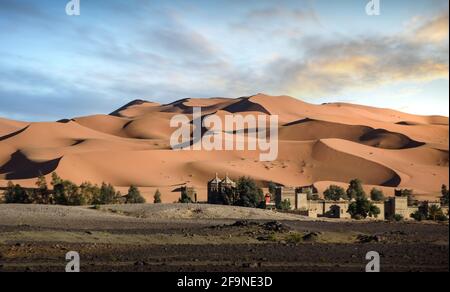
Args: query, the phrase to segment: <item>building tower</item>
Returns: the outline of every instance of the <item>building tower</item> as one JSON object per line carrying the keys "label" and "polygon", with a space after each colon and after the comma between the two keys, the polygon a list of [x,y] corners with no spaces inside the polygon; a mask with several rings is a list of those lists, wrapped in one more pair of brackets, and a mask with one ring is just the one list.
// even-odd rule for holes
{"label": "building tower", "polygon": [[236,183],[232,180],[229,178],[228,173],[226,176],[223,180],[219,178],[217,172],[215,178],[208,182],[208,203],[211,204],[226,204],[228,203],[224,202],[224,197],[226,194],[230,194],[230,192],[234,192],[236,188]]}
{"label": "building tower", "polygon": [[217,172],[215,178],[208,182],[208,203],[211,204],[217,204],[218,202],[218,198],[220,197],[221,191],[221,184],[222,180],[219,178]]}

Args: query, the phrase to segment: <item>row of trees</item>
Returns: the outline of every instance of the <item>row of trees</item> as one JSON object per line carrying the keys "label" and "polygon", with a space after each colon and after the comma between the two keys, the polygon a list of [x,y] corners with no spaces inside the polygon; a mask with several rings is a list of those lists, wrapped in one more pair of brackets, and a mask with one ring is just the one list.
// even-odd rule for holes
{"label": "row of trees", "polygon": [[36,183],[36,188],[30,189],[23,188],[20,185],[9,182],[3,196],[4,203],[29,204],[49,204],[75,206],[86,205],[94,205],[117,204],[123,203],[128,204],[132,204],[145,203],[145,199],[142,196],[138,188],[134,186],[130,187],[126,195],[123,195],[119,192],[110,184],[103,183],[100,187],[91,183],[87,182],[78,185],[68,180],[64,180],[55,173],[52,173],[51,190],[44,176],[39,176]]}
{"label": "row of trees", "polygon": [[249,177],[240,177],[236,183],[236,189],[227,189],[222,195],[221,201],[222,201],[224,205],[229,205],[246,207],[255,208],[265,208],[264,194],[262,189],[260,188],[254,180]]}
{"label": "row of trees", "polygon": [[[363,188],[362,181],[358,179],[353,179],[350,183],[348,188],[346,192],[347,196],[350,200],[355,200],[349,206],[348,213],[355,219],[364,219],[368,217],[378,217],[381,211],[373,202],[368,200],[367,196]],[[371,193],[371,197],[373,201],[377,201],[384,200],[384,195],[381,191],[376,189],[372,189]]]}
{"label": "row of trees", "polygon": [[444,222],[448,221],[448,214],[446,215],[442,209],[442,208],[436,205],[430,205],[427,210],[421,209],[412,214],[411,213],[411,217],[417,221],[429,220],[433,221]]}
{"label": "row of trees", "polygon": [[[370,197],[371,201],[369,201],[360,180],[356,179],[351,181],[347,190],[337,185],[331,185],[328,189],[324,191],[324,199],[336,201],[343,199],[344,200],[355,200],[350,204],[348,212],[354,218],[358,218],[377,217],[380,213],[379,208],[372,203],[375,202],[380,202],[385,200],[385,196],[381,189],[373,188],[370,193]],[[426,210],[422,209],[411,215],[413,218],[419,221],[425,220],[442,221],[448,220],[442,209],[436,205],[432,205]],[[413,190],[407,189],[402,189],[399,196],[408,197],[408,205],[412,206],[416,204],[414,197]],[[441,194],[441,203],[448,206],[449,202],[449,191],[447,185],[442,185]],[[401,220],[400,216],[396,214],[396,220]]]}
{"label": "row of trees", "polygon": [[349,184],[347,190],[341,187],[336,185],[332,185],[324,191],[324,198],[327,200],[337,201],[342,200],[352,200],[349,206],[348,213],[355,219],[364,219],[368,217],[377,217],[382,211],[372,202],[377,201],[383,201],[385,198],[384,194],[381,190],[374,188],[371,190],[370,195],[371,200],[369,200],[367,195],[363,187],[362,181],[358,179],[353,179]]}
{"label": "row of trees", "polygon": [[[342,200],[353,201],[350,205],[348,211],[353,218],[359,218],[376,217],[382,212],[372,201],[376,202],[385,200],[384,194],[381,189],[373,188],[370,193],[371,201],[369,200],[365,191],[364,192],[362,181],[358,179],[355,179],[350,182],[348,188],[346,189],[336,185],[330,185],[324,192],[324,199],[332,201],[337,201]],[[291,203],[287,200],[281,202],[277,208],[283,210],[291,210]],[[312,190],[309,190],[308,196],[308,200],[320,200],[319,194],[314,194]],[[273,196],[276,191],[276,184],[269,182],[269,191]]]}
{"label": "row of trees", "polygon": [[[351,181],[347,190],[341,187],[336,185],[332,185],[324,191],[324,198],[327,200],[338,201],[342,199],[345,200],[350,200],[357,199],[363,197],[367,197],[367,196],[363,188],[361,180],[357,179]],[[370,197],[372,201],[385,201],[385,196],[382,190],[375,188],[373,188],[370,193]]]}
{"label": "row of trees", "polygon": [[[424,209],[424,206],[410,216],[417,221],[429,220],[443,222],[448,221],[448,211],[446,215],[442,208],[435,204],[432,204]],[[447,185],[443,184],[441,188],[441,205],[449,206],[449,191]]]}

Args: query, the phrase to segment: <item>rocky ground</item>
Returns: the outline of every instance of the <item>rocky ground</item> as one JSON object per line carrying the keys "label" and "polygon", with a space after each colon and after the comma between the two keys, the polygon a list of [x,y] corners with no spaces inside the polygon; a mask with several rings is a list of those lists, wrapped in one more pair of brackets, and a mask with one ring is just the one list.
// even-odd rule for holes
{"label": "rocky ground", "polygon": [[66,263],[65,256],[68,251],[77,251],[81,256],[81,271],[176,271],[191,272],[216,271],[227,272],[248,271],[253,272],[276,271],[364,271],[367,263],[365,257],[368,251],[376,251],[381,254],[381,271],[448,271],[449,245],[448,225],[428,223],[406,223],[335,221],[313,221],[303,217],[269,211],[222,207],[222,211],[215,206],[201,205],[175,205],[104,206],[99,210],[77,207],[0,205],[0,271],[64,271]]}

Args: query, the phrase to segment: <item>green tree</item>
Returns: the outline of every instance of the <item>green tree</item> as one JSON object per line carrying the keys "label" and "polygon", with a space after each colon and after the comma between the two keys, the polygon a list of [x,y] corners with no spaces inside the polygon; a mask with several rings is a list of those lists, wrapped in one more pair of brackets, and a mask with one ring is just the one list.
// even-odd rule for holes
{"label": "green tree", "polygon": [[183,204],[193,203],[193,200],[189,196],[186,189],[183,189],[181,193],[181,196],[179,200],[179,203],[185,203]]}
{"label": "green tree", "polygon": [[120,202],[120,196],[116,191],[114,187],[110,184],[102,183],[102,185],[100,189],[99,197],[95,198],[94,197],[93,204],[97,205],[101,205],[116,204]]}
{"label": "green tree", "polygon": [[414,197],[414,191],[411,189],[401,189],[399,193],[401,194],[398,194],[402,197],[407,197],[408,202],[408,206],[418,205],[417,204],[417,202]]}
{"label": "green tree", "polygon": [[262,189],[258,187],[255,181],[248,177],[240,177],[237,183],[236,191],[238,198],[234,205],[245,207],[250,207],[255,208],[259,207],[264,200],[264,195]]}
{"label": "green tree", "polygon": [[59,205],[66,205],[66,197],[64,189],[63,181],[58,175],[55,171],[51,175],[52,179],[51,184],[53,188],[53,203]]}
{"label": "green tree", "polygon": [[53,198],[54,204],[61,205],[67,205],[67,197],[64,183],[61,181],[59,182],[53,182],[55,183],[53,186]]}
{"label": "green tree", "polygon": [[412,197],[414,193],[415,192],[411,189],[404,189],[400,190],[400,196],[405,197]]}
{"label": "green tree", "polygon": [[379,189],[375,188],[374,187],[371,191],[370,196],[371,194],[371,200],[374,201],[380,202],[385,200],[385,197],[383,191]]}
{"label": "green tree", "polygon": [[404,220],[404,216],[400,214],[395,214],[393,218],[393,220],[399,222]]}
{"label": "green tree", "polygon": [[86,205],[87,203],[86,199],[82,196],[79,186],[70,181],[65,181],[63,182],[64,188],[64,193],[66,197],[66,205],[73,206],[79,206]]}
{"label": "green tree", "polygon": [[36,183],[37,189],[33,190],[32,192],[32,196],[31,201],[36,204],[50,204],[51,202],[51,198],[50,193],[46,179],[43,175],[40,175],[37,180]]}
{"label": "green tree", "polygon": [[160,191],[159,190],[158,188],[155,192],[154,197],[154,204],[158,204],[162,203],[162,201],[161,196],[162,196]]}
{"label": "green tree", "polygon": [[291,209],[291,203],[289,199],[285,199],[284,201],[280,202],[280,203],[277,207],[277,209],[284,211],[292,210]]}
{"label": "green tree", "polygon": [[449,205],[449,190],[447,186],[448,185],[443,184],[441,190],[441,201],[443,205]]}
{"label": "green tree", "polygon": [[356,201],[351,203],[349,207],[348,212],[354,219],[371,217],[375,217],[376,219],[380,213],[380,209],[367,199],[368,198],[362,197],[360,197],[356,199]]}
{"label": "green tree", "polygon": [[234,189],[230,188],[226,188],[221,194],[220,201],[221,204],[226,205],[235,205],[237,201],[236,191]]}
{"label": "green tree", "polygon": [[407,197],[408,202],[408,206],[410,206],[417,205],[417,201],[415,199],[414,195],[414,191],[411,189],[403,189],[400,191],[400,195],[403,197]]}
{"label": "green tree", "polygon": [[99,198],[100,196],[100,187],[99,189],[98,185],[93,185],[93,184],[89,182],[85,182],[80,185],[80,192],[83,199],[86,203],[86,204],[90,205],[94,203],[95,198]]}
{"label": "green tree", "polygon": [[442,221],[437,219],[442,218],[442,216],[445,216],[442,210],[443,209],[436,205],[431,205],[428,210],[429,220],[438,221]]}
{"label": "green tree", "polygon": [[7,204],[28,204],[30,203],[30,199],[29,195],[25,189],[23,188],[18,184],[14,185],[10,180],[7,185],[7,187],[4,193],[4,202]]}
{"label": "green tree", "polygon": [[56,172],[53,172],[51,176],[52,178],[51,184],[53,187],[57,185],[62,183],[63,181],[58,175]]}
{"label": "green tree", "polygon": [[362,185],[362,181],[358,179],[353,179],[355,180],[350,181],[349,186],[347,190],[347,195],[348,199],[352,199],[365,198],[367,197]]}
{"label": "green tree", "polygon": [[54,203],[58,205],[77,206],[87,205],[89,202],[88,198],[86,198],[81,190],[81,188],[74,183],[68,180],[62,180],[54,186]]}
{"label": "green tree", "polygon": [[411,217],[417,221],[422,221],[427,219],[425,215],[426,214],[422,214],[424,213],[420,211],[417,211],[412,214],[411,213]]}
{"label": "green tree", "polygon": [[276,194],[276,190],[277,186],[273,181],[270,181],[268,185],[269,192],[271,195],[272,199],[274,198]]}
{"label": "green tree", "polygon": [[337,201],[338,201],[342,198],[343,199],[348,199],[346,192],[343,188],[336,185],[330,185],[324,192],[324,196],[326,200]]}
{"label": "green tree", "polygon": [[126,199],[125,203],[128,204],[142,204],[146,202],[146,201],[142,196],[138,188],[134,186],[130,186],[130,187],[127,194],[125,198]]}
{"label": "green tree", "polygon": [[311,190],[310,189],[307,193],[307,199],[313,201],[318,201],[320,200],[320,196],[318,194],[314,193],[313,194]]}

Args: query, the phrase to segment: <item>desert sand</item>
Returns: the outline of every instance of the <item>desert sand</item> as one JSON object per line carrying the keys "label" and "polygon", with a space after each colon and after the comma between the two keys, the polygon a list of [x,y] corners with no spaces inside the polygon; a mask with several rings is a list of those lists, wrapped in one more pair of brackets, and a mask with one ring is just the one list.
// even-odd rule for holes
{"label": "desert sand", "polygon": [[[317,105],[306,103],[288,96],[270,96],[259,94],[254,96],[238,98],[185,99],[165,105],[139,100],[134,101],[107,115],[70,118],[56,122],[31,123],[0,119],[0,186],[5,186],[9,179],[24,186],[33,186],[40,172],[50,178],[51,172],[56,171],[61,177],[80,183],[87,181],[99,184],[106,181],[123,190],[132,185],[140,187],[149,202],[156,188],[161,190],[163,202],[174,202],[179,196],[177,189],[186,183],[197,188],[200,200],[206,200],[206,184],[217,172],[223,177],[227,172],[230,177],[251,176],[266,187],[269,181],[288,186],[300,186],[314,184],[322,191],[330,184],[346,185],[352,178],[360,178],[366,185],[367,190],[374,186],[379,187],[392,196],[395,188],[413,188],[419,199],[433,199],[439,196],[441,185],[449,183],[449,118],[440,116],[418,116],[387,109],[340,103]],[[275,162],[259,162],[259,151],[172,151],[168,140],[175,129],[170,127],[170,120],[174,115],[182,113],[190,116],[194,106],[201,106],[203,115],[216,114],[220,116],[231,113],[279,114],[279,156]]]}

